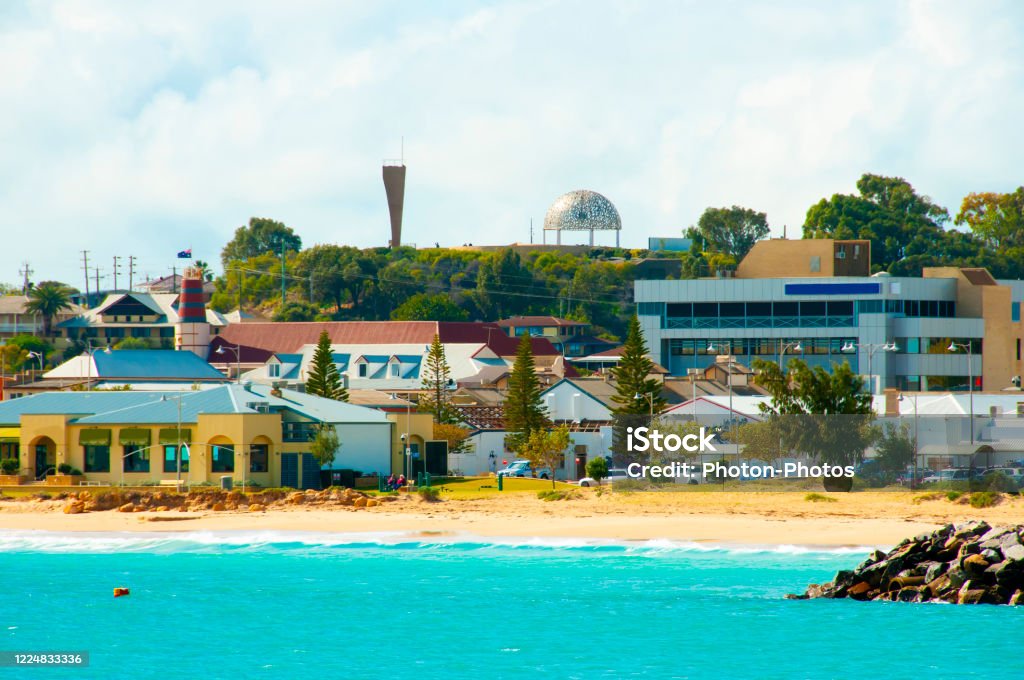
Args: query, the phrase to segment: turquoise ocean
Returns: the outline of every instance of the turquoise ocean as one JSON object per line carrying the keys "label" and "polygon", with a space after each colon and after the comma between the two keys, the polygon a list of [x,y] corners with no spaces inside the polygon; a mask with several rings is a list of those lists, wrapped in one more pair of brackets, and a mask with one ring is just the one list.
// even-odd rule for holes
{"label": "turquoise ocean", "polygon": [[[457,537],[244,532],[122,535],[1,532],[0,537],[0,651],[89,651],[91,664],[85,669],[0,668],[0,677],[49,678],[485,678],[907,678],[1024,677],[1024,608],[783,600],[783,596],[860,562],[866,549],[819,551],[791,547],[731,548],[668,542],[520,541]],[[113,599],[112,589],[129,586],[131,596]]]}

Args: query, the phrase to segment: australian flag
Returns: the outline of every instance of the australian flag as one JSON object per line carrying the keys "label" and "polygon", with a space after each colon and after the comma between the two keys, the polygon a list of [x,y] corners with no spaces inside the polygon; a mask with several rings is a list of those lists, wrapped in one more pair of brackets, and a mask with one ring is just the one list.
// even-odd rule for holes
{"label": "australian flag", "polygon": [[179,251],[176,256],[180,259],[192,259],[192,253],[191,249],[186,249],[188,250]]}

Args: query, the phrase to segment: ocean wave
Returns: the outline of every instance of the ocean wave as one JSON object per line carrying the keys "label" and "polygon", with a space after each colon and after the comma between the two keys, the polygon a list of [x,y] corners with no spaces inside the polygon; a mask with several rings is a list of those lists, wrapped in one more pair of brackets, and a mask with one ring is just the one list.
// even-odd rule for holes
{"label": "ocean wave", "polygon": [[842,555],[867,553],[875,546],[814,546],[783,544],[765,544],[757,545],[656,539],[631,541],[585,538],[539,537],[488,537],[466,533],[398,531],[386,532],[322,532],[261,530],[239,531],[129,532],[56,532],[32,530],[0,530],[0,553],[35,552],[61,553],[199,553],[254,552],[317,552],[364,548],[377,548],[389,550],[481,551],[494,550],[616,554],[651,558],[683,554],[713,554]]}

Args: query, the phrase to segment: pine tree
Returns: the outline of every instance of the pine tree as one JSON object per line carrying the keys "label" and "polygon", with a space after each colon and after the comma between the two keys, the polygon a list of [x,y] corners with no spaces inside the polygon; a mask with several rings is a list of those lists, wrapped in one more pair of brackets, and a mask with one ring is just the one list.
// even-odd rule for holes
{"label": "pine tree", "polygon": [[617,384],[617,393],[611,397],[618,406],[613,412],[620,415],[641,415],[658,414],[666,407],[667,403],[661,395],[661,386],[657,380],[648,378],[652,371],[654,364],[647,355],[648,350],[640,329],[638,318],[635,314],[630,320],[626,340],[623,347],[623,352],[616,368],[612,369],[612,374]]}
{"label": "pine tree", "polygon": [[326,331],[322,331],[320,335],[307,377],[306,384],[306,393],[346,402],[349,398],[347,390],[342,383],[341,377],[334,362],[329,335]]}
{"label": "pine tree", "polygon": [[536,374],[529,334],[524,334],[521,338],[517,351],[517,355],[508,382],[508,392],[504,406],[505,425],[512,438],[512,448],[518,450],[517,444],[527,441],[532,432],[546,428],[550,422],[542,404],[540,395],[541,391],[540,382]]}
{"label": "pine tree", "polygon": [[427,355],[422,380],[422,384],[428,393],[422,397],[420,403],[421,409],[432,413],[437,423],[455,424],[456,416],[451,406],[448,388],[450,381],[450,369],[445,356],[444,347],[440,340],[439,335],[435,334]]}

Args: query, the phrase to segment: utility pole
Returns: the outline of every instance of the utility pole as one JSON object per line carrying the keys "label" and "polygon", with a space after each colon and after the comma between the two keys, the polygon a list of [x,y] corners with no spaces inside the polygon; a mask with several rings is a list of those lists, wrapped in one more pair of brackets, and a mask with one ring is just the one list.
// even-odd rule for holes
{"label": "utility pole", "polygon": [[119,271],[119,263],[121,256],[114,255],[113,258],[113,289],[115,293],[118,290],[117,279]]}
{"label": "utility pole", "polygon": [[286,285],[285,246],[284,242],[282,238],[281,249],[281,304],[283,309],[285,303],[286,289]]}
{"label": "utility pole", "polygon": [[129,291],[133,290],[133,281],[135,269],[137,258],[131,254],[128,258],[129,260]]}
{"label": "utility pole", "polygon": [[85,306],[89,307],[89,276],[88,255],[89,251],[83,249],[82,253],[83,259],[83,268],[85,276]]}
{"label": "utility pole", "polygon": [[177,279],[176,266],[172,266],[172,292],[176,293],[178,292],[177,287]]}
{"label": "utility pole", "polygon": [[30,269],[29,262],[25,261],[27,262],[23,262],[23,268],[19,271],[23,276],[23,295],[26,297],[30,286],[29,278],[34,271],[35,270]]}
{"label": "utility pole", "polygon": [[98,295],[100,292],[100,287],[99,283],[100,279],[100,270],[97,266],[94,270],[95,274],[95,290]]}
{"label": "utility pole", "polygon": [[314,271],[310,270],[309,281],[309,301],[312,305],[313,301],[313,272]]}

